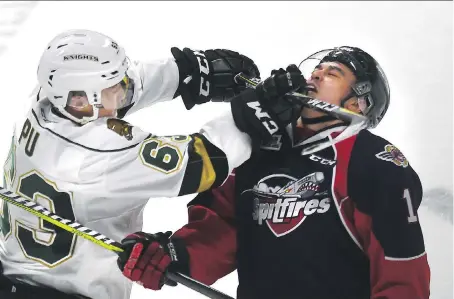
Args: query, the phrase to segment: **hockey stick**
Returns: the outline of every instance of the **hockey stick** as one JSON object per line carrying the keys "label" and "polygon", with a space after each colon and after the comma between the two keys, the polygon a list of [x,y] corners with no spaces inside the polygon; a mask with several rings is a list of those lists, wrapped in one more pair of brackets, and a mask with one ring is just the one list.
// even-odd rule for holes
{"label": "hockey stick", "polygon": [[[0,199],[4,200],[9,203],[27,211],[65,230],[92,242],[111,251],[118,253],[123,251],[121,244],[107,237],[96,231],[90,229],[78,223],[61,217],[51,212],[44,207],[32,201],[17,195],[9,191],[0,186]],[[208,297],[214,299],[233,299],[233,298],[185,275],[180,273],[167,272],[166,277]]]}
{"label": "hockey stick", "polygon": [[[362,123],[362,122],[367,123],[368,121],[367,117],[364,116],[351,111],[333,104],[330,104],[320,100],[311,97],[298,92],[290,92],[287,94],[293,102],[298,102],[310,107],[327,113],[339,119],[353,124]],[[245,83],[247,87],[255,88],[260,82],[257,78],[248,78],[244,73],[240,73],[235,76],[234,80],[238,85],[240,81],[241,82]]]}
{"label": "hockey stick", "polygon": [[[349,123],[348,127],[335,137],[328,142],[316,143],[303,148],[301,152],[302,155],[307,155],[319,151],[340,141],[350,137],[358,133],[362,129],[366,128],[369,122],[367,117],[336,105],[325,102],[297,92],[290,92],[286,94],[288,99],[293,103],[298,104],[302,104],[305,106],[319,110],[333,116],[342,121]],[[249,78],[242,73],[240,73],[235,76],[234,80],[238,84],[242,81],[248,88],[255,88],[260,82],[260,80],[256,78]]]}

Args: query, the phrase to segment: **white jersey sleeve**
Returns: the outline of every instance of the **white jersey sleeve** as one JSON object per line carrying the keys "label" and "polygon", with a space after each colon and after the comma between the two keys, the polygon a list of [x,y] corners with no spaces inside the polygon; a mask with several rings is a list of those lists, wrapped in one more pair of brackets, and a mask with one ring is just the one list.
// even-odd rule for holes
{"label": "white jersey sleeve", "polygon": [[[236,128],[230,111],[221,117],[206,124],[199,133],[189,135],[164,137],[151,135],[135,147],[109,155],[108,167],[105,171],[105,185],[108,192],[123,194],[127,199],[128,193],[150,197],[171,197],[201,192],[213,187],[221,185],[233,169],[239,166],[249,158],[251,153],[251,142],[249,136]],[[86,161],[87,165],[96,161]]]}
{"label": "white jersey sleeve", "polygon": [[[18,133],[12,140],[10,153],[4,167],[4,176],[7,189],[23,197],[36,202],[66,219],[76,221],[109,237],[119,241],[127,235],[142,229],[143,211],[145,204],[154,197],[168,197],[199,192],[222,184],[229,172],[249,158],[251,151],[250,137],[236,129],[231,112],[206,124],[201,132],[185,136],[154,136],[120,119],[98,119],[85,125],[80,126],[55,113],[48,99],[40,99],[37,93],[35,103]],[[132,283],[120,273],[116,264],[117,255],[40,219],[31,213],[0,200],[0,259],[6,276],[16,278],[27,283],[51,287],[64,292],[99,299],[128,299]]]}
{"label": "white jersey sleeve", "polygon": [[120,117],[131,114],[139,110],[150,106],[158,102],[163,102],[173,99],[174,96],[178,87],[179,79],[179,73],[177,64],[173,58],[166,59],[146,62],[133,61],[128,71],[128,75],[134,82],[134,93],[131,105],[128,106],[119,111]]}

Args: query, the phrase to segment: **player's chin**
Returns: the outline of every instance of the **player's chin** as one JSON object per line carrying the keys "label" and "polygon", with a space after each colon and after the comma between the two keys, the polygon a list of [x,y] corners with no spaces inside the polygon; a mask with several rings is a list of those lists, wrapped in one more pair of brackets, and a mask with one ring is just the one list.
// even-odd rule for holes
{"label": "player's chin", "polygon": [[307,90],[305,93],[306,95],[312,98],[317,98],[318,94],[316,91],[311,90]]}
{"label": "player's chin", "polygon": [[115,117],[116,115],[116,110],[107,109],[103,108],[102,107],[99,111],[99,117]]}

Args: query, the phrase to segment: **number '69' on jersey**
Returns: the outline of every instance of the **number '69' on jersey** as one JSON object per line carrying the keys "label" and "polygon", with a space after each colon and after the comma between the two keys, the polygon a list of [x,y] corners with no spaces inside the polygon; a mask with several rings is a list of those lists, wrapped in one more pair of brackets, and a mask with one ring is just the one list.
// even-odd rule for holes
{"label": "number '69' on jersey", "polygon": [[[61,217],[78,222],[115,240],[121,240],[128,234],[142,229],[143,210],[146,203],[156,197],[172,197],[204,191],[212,187],[221,185],[230,171],[248,159],[251,153],[249,137],[237,129],[230,111],[203,126],[199,133],[181,136],[157,136],[116,118],[101,118],[80,127],[54,110],[49,100],[37,92],[36,100],[13,140],[10,152],[4,167],[4,181],[7,189],[39,204]],[[113,259],[116,253],[110,253],[15,206],[0,201],[0,259],[4,268],[4,275],[12,275],[27,283],[44,285],[65,292],[93,298],[128,298],[131,284],[121,273]],[[160,96],[166,100],[171,99],[175,92],[175,70],[169,62],[160,66],[169,71],[170,81],[163,85],[162,71],[152,75],[155,84],[143,91],[147,96],[130,108],[129,112],[151,103],[140,102]],[[140,80],[136,80],[137,86],[140,90]],[[98,288],[90,287],[95,282]]]}

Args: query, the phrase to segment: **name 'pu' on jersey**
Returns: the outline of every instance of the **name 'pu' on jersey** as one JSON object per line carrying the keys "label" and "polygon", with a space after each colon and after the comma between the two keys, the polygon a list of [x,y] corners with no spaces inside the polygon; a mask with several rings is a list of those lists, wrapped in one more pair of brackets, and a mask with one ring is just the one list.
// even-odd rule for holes
{"label": "name 'pu' on jersey", "polygon": [[[77,124],[56,111],[42,90],[38,89],[32,97],[34,102],[19,133],[13,139],[9,155],[4,168],[5,188],[21,196],[35,201],[61,217],[78,222],[114,240],[120,240],[129,234],[141,229],[144,206],[151,197],[170,197],[199,192],[223,183],[230,171],[248,158],[251,151],[249,137],[236,128],[231,113],[206,124],[200,133],[184,136],[156,136],[117,118],[100,118],[82,125]],[[118,269],[115,254],[61,229],[19,208],[0,201],[0,258],[6,276],[29,284],[46,286],[71,294],[77,294],[96,299],[119,298],[129,298],[132,284]],[[179,80],[178,68],[173,58],[149,63],[133,63],[127,73],[134,84],[134,96],[130,105],[118,111],[119,118],[158,102],[171,100],[176,92]]]}

